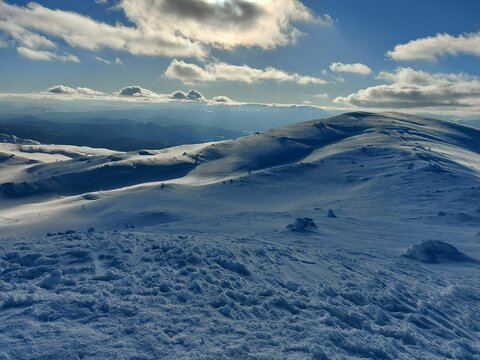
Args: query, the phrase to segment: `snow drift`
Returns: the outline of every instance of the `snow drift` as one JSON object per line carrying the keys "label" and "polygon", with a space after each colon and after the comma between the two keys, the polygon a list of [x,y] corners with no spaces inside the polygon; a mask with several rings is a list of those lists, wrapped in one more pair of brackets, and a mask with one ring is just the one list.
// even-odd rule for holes
{"label": "snow drift", "polygon": [[428,263],[434,263],[442,261],[464,262],[473,260],[465,254],[459,251],[456,247],[444,242],[436,240],[427,240],[415,245],[413,245],[406,250],[402,255],[402,256],[413,259]]}

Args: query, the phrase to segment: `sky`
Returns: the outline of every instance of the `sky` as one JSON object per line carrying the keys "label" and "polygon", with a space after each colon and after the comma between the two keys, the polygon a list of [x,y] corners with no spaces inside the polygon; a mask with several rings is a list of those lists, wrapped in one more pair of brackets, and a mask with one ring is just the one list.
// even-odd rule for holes
{"label": "sky", "polygon": [[0,1],[0,92],[4,97],[10,94],[71,99],[87,98],[102,101],[211,101],[225,103],[257,103],[298,104],[335,108],[430,111],[464,114],[480,114],[480,1],[476,0],[213,0],[86,0]]}

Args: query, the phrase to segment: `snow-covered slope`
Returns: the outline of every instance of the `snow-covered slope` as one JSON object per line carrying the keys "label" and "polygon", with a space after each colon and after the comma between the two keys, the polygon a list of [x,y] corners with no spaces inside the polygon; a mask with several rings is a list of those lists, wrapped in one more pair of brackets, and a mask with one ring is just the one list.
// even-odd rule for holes
{"label": "snow-covered slope", "polygon": [[[4,239],[0,243],[0,346],[7,359],[26,358],[33,352],[44,358],[142,358],[337,359],[360,357],[389,359],[438,358],[478,358],[480,331],[480,131],[454,123],[396,114],[352,113],[332,118],[301,123],[228,141],[128,153],[69,147],[2,144],[0,226]],[[310,218],[317,226],[301,227],[286,228],[298,218]]]}

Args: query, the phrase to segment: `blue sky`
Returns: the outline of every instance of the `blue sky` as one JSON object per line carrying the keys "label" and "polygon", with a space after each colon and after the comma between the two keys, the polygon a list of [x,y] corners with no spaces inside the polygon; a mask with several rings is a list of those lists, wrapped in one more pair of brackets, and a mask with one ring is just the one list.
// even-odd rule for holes
{"label": "blue sky", "polygon": [[480,106],[480,2],[473,0],[404,0],[400,1],[368,0],[189,0],[129,0],[87,1],[61,0],[39,1],[34,5],[27,1],[0,1],[0,93],[43,93],[54,86],[63,85],[48,94],[95,97],[107,101],[119,90],[130,85],[139,85],[143,90],[132,93],[138,98],[163,99],[176,90],[197,89],[209,99],[221,95],[238,102],[309,104],[321,106],[384,109],[436,109],[440,111],[476,113]]}

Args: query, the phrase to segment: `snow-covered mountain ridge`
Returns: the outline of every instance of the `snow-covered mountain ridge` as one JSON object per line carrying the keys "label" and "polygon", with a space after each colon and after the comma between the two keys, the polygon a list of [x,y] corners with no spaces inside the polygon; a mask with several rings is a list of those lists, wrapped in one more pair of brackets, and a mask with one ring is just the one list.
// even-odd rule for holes
{"label": "snow-covered mountain ridge", "polygon": [[[422,144],[442,147],[455,145],[465,151],[478,154],[480,147],[478,140],[479,131],[458,124],[394,114],[378,116],[367,113],[352,113],[328,119],[301,123],[248,136],[238,139],[206,144],[181,146],[159,151],[142,151],[127,153],[116,152],[114,156],[111,151],[90,151],[78,147],[66,146],[64,152],[59,145],[41,146],[19,146],[18,150],[24,153],[41,153],[65,155],[65,158],[54,158],[55,162],[47,159],[39,164],[25,169],[11,185],[3,183],[1,189],[6,196],[24,196],[33,193],[52,191],[62,193],[78,193],[85,191],[105,190],[152,181],[177,180],[184,177],[196,179],[197,184],[245,175],[246,172],[257,171],[292,163],[313,163],[323,156],[328,156],[324,151],[329,145],[332,150],[341,146],[345,149],[349,144],[353,150],[361,146],[363,151],[368,151],[368,148],[396,146],[398,150],[408,150],[416,152]],[[439,150],[438,154],[432,153],[432,162],[448,159],[448,154]],[[57,160],[69,160],[60,163]]]}
{"label": "snow-covered mountain ridge", "polygon": [[351,113],[328,119],[305,122],[228,141],[126,153],[70,146],[0,143],[0,232],[0,348],[7,349],[0,359],[48,358],[53,359],[343,359],[356,358],[391,359],[477,359],[480,355],[480,131],[459,124],[398,114]]}
{"label": "snow-covered mountain ridge", "polygon": [[[206,206],[205,202],[216,204],[209,211],[223,213],[223,205],[250,211],[254,209],[279,210],[297,207],[314,206],[315,202],[338,201],[347,196],[351,206],[363,196],[365,204],[357,207],[355,211],[368,211],[381,214],[385,211],[395,211],[394,203],[427,201],[430,196],[433,202],[443,202],[445,207],[450,207],[439,194],[465,197],[471,201],[478,197],[478,176],[480,172],[480,131],[453,123],[394,114],[352,113],[328,119],[301,123],[228,141],[176,147],[158,151],[143,151],[124,153],[105,150],[53,145],[17,145],[1,144],[4,155],[1,168],[7,169],[0,180],[0,188],[5,199],[3,209],[4,214],[28,211],[32,203],[36,204],[35,212],[47,214],[56,209],[91,209],[97,219],[99,214],[95,209],[100,207],[107,212],[127,200],[130,210],[123,219],[119,210],[120,224],[128,222],[138,226],[180,220],[183,214],[190,219],[204,215],[203,211],[198,214],[196,208]],[[476,209],[466,208],[456,210],[477,217]],[[165,213],[157,219],[141,219],[152,214]],[[91,222],[88,212],[77,216]],[[158,200],[149,211],[148,205],[156,196]],[[103,228],[114,230],[118,228],[113,225]],[[108,225],[108,220],[100,217],[100,221]],[[136,206],[143,211],[136,214]]]}

